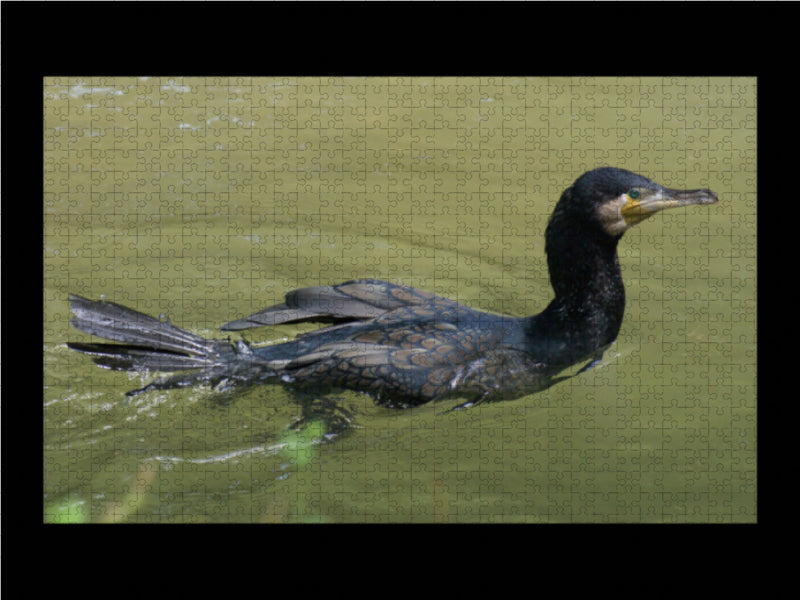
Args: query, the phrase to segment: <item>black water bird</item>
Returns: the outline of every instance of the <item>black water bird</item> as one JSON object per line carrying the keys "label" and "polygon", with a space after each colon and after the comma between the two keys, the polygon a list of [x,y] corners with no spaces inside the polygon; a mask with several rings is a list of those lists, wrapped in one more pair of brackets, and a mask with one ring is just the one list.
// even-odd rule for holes
{"label": "black water bird", "polygon": [[205,339],[168,323],[113,303],[71,296],[72,325],[80,330],[121,344],[70,342],[69,347],[92,356],[97,365],[113,369],[184,372],[162,378],[128,394],[200,384],[211,385],[220,390],[261,382],[282,382],[295,389],[318,392],[337,388],[364,391],[386,406],[412,406],[452,395],[468,402],[519,397],[551,386],[565,368],[589,360],[582,371],[595,363],[618,336],[626,303],[616,247],[624,231],[660,210],[687,205],[717,203],[717,195],[706,189],[684,191],[669,189],[630,171],[605,166],[583,174],[562,195],[546,227],[545,246],[554,298],[541,314],[521,318],[485,313],[428,292],[379,280],[363,279],[332,286],[313,287],[289,291],[284,302],[221,327],[231,331],[304,320],[336,320],[336,324],[303,334],[288,342],[256,347],[242,340]]}

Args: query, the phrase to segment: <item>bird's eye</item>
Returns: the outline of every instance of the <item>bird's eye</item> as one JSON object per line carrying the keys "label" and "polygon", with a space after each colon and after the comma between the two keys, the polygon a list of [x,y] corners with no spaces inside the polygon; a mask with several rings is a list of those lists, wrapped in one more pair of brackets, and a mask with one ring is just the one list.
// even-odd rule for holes
{"label": "bird's eye", "polygon": [[633,189],[626,194],[632,199],[635,200],[639,198],[640,194],[639,190]]}

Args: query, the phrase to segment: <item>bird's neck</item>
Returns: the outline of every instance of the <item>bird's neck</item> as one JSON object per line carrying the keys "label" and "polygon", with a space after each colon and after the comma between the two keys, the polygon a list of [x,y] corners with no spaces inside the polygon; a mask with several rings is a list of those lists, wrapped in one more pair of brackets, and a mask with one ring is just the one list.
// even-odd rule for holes
{"label": "bird's neck", "polygon": [[589,229],[582,231],[579,223],[569,229],[548,227],[546,239],[546,249],[551,283],[556,296],[544,311],[529,319],[528,338],[534,352],[544,350],[561,364],[571,364],[585,359],[615,340],[620,328],[624,311],[625,293],[617,255],[617,240],[596,233]]}

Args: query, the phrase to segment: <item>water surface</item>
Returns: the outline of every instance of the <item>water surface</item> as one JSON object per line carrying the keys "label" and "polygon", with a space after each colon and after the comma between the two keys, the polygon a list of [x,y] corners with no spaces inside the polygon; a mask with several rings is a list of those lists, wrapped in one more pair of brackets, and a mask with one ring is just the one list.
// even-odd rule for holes
{"label": "water surface", "polygon": [[[46,521],[122,522],[753,522],[756,517],[755,80],[746,79],[279,78],[275,79],[51,78],[44,85],[44,508]],[[584,171],[604,164],[628,168],[672,187],[710,187],[720,196],[720,204],[660,214],[627,233],[619,248],[628,299],[622,331],[600,366],[553,388],[518,400],[447,413],[455,401],[400,411],[378,407],[364,394],[340,393],[335,401],[351,424],[342,436],[331,422],[310,418],[304,427],[291,429],[303,411],[297,400],[279,386],[257,386],[229,398],[201,389],[152,392],[127,400],[123,393],[150,380],[147,376],[100,370],[64,343],[89,338],[69,327],[68,292],[115,301],[171,320],[201,335],[222,337],[218,325],[281,300],[286,290],[365,277],[388,279],[434,291],[481,309],[521,316],[542,310],[551,297],[542,243],[546,220],[562,190]],[[248,341],[285,340],[313,326],[296,325],[245,332]]]}

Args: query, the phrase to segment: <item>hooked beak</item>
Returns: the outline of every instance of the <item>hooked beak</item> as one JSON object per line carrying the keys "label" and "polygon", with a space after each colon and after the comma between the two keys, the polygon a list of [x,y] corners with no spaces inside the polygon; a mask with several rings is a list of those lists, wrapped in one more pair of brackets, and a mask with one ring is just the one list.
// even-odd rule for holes
{"label": "hooked beak", "polygon": [[659,211],[671,208],[699,204],[713,204],[718,202],[718,198],[710,189],[686,190],[677,190],[662,188],[659,192],[641,199],[628,198],[620,210],[621,214],[625,221],[626,225],[630,226],[640,222]]}

